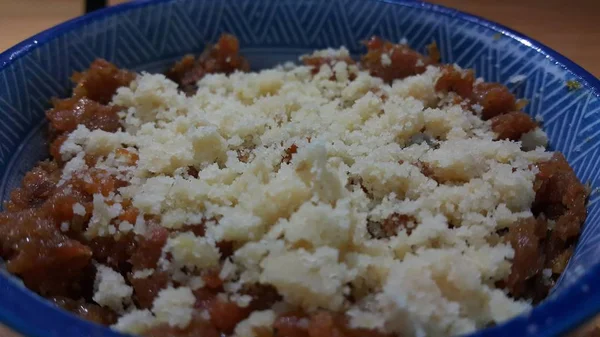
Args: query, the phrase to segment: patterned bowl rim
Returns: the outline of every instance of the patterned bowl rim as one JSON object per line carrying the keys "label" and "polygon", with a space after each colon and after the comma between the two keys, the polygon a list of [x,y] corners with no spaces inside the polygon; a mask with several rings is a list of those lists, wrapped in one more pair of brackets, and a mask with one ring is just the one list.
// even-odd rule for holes
{"label": "patterned bowl rim", "polygon": [[[584,273],[576,283],[567,286],[565,290],[553,296],[532,310],[495,327],[474,332],[468,337],[507,337],[532,335],[541,336],[556,336],[575,328],[600,311],[600,263],[597,263]],[[32,337],[63,336],[68,337],[89,336],[118,337],[122,335],[78,318],[61,310],[57,310],[49,302],[40,300],[38,296],[0,273],[0,292],[2,299],[0,306],[0,321],[19,332]],[[420,9],[474,23],[513,39],[545,56],[549,61],[571,73],[592,95],[600,96],[600,80],[578,65],[561,54],[533,39],[502,25],[477,16],[442,6],[414,0],[370,0],[376,2],[382,2]],[[21,42],[0,54],[0,70],[7,68],[14,62],[37,48],[70,31],[79,27],[109,16],[148,6],[178,0],[135,0],[75,18],[50,28]]]}

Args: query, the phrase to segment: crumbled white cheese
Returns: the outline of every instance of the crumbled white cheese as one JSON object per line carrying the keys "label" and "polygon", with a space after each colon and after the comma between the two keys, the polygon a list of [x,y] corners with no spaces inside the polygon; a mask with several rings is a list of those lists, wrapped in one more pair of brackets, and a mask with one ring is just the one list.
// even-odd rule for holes
{"label": "crumbled white cheese", "polygon": [[289,221],[283,220],[281,226],[286,240],[292,243],[303,243],[315,247],[328,246],[340,249],[344,249],[350,242],[352,225],[358,221],[352,211],[351,206],[348,201],[344,200],[337,203],[335,209],[328,204],[319,204],[315,205],[310,203],[303,204],[290,218]]}
{"label": "crumbled white cheese", "polygon": [[219,278],[223,280],[229,280],[234,278],[236,274],[237,270],[237,268],[236,264],[232,263],[230,259],[227,259],[223,264],[221,268],[221,270],[219,274]]}
{"label": "crumbled white cheese", "polygon": [[[497,240],[496,231],[531,215],[536,163],[548,159],[547,138],[540,128],[524,135],[519,142],[497,141],[489,123],[480,119],[481,105],[455,104],[452,96],[434,91],[441,69],[429,65],[422,74],[393,81],[390,85],[347,62],[350,53],[345,48],[319,51],[311,55],[332,60],[318,69],[290,64],[259,72],[205,75],[198,83],[198,91],[190,97],[179,91],[177,84],[162,75],[142,74],[126,88],[119,88],[111,103],[125,108],[120,114],[123,131],[109,133],[80,126],[71,133],[60,149],[65,164],[60,185],[77,176],[91,183],[85,159],[87,153],[99,159],[96,167],[127,183],[109,196],[94,194],[92,217],[85,234],[88,239],[131,232],[144,237],[158,224],[171,231],[156,270],[168,272],[173,282],[182,287],[162,289],[155,300],[151,311],[133,311],[120,318],[114,328],[127,333],[140,333],[160,323],[185,329],[193,315],[210,315],[194,311],[194,291],[204,287],[203,270],[220,268],[219,277],[224,281],[222,297],[246,307],[252,299],[241,291],[244,286],[259,283],[274,286],[287,303],[311,313],[320,308],[346,312],[351,326],[420,337],[466,333],[509,318],[529,308],[530,304],[509,298],[492,284],[509,276],[514,249]],[[97,278],[97,302],[123,313],[131,296],[131,288],[111,270],[103,270]],[[234,329],[237,336],[255,336],[257,328],[269,332],[276,314],[269,310],[253,313]],[[370,227],[400,216],[407,219],[390,238],[374,239]],[[221,241],[233,242],[234,254],[223,262],[217,245]],[[129,204],[140,212],[133,223],[117,219]],[[191,226],[202,226],[205,236],[180,231]],[[154,269],[133,272],[135,279],[150,277]],[[87,215],[84,205],[74,204],[73,214]],[[391,65],[390,55],[381,55],[381,65]]]}
{"label": "crumbled white cheese", "polygon": [[97,265],[97,272],[94,287],[94,292],[93,299],[96,303],[109,308],[118,313],[124,313],[125,309],[131,304],[131,297],[133,293],[133,289],[131,286],[127,285],[123,276],[109,267],[102,265]]}
{"label": "crumbled white cheese", "polygon": [[126,233],[129,232],[134,229],[134,225],[130,223],[127,221],[121,221],[119,224],[118,228],[120,232]]}
{"label": "crumbled white cheese", "polygon": [[184,328],[188,325],[192,318],[193,308],[196,301],[191,289],[185,287],[175,288],[170,287],[159,292],[153,303],[152,311],[156,317],[156,321],[162,323],[166,323],[174,327]]}
{"label": "crumbled white cheese", "polygon": [[136,271],[133,274],[133,278],[136,279],[143,279],[147,278],[152,275],[155,271],[154,269],[151,269],[147,268],[149,269],[144,269]]}
{"label": "crumbled white cheese", "polygon": [[243,308],[247,308],[250,304],[252,300],[252,296],[248,295],[241,295],[239,294],[235,293],[230,296],[231,300],[236,303],[239,307]]}
{"label": "crumbled white cheese", "polygon": [[524,150],[529,151],[533,150],[539,147],[545,148],[548,144],[548,138],[545,132],[544,132],[539,128],[535,129],[522,135],[520,141],[521,139],[522,146]]}
{"label": "crumbled white cheese", "polygon": [[482,106],[479,104],[474,104],[470,106],[472,107],[472,108],[475,113],[480,114],[483,112],[483,106]]}
{"label": "crumbled white cheese", "polygon": [[[382,293],[378,295],[380,303],[387,309],[382,313],[387,318],[387,326],[390,330],[399,332],[406,329],[400,325],[404,319],[413,322],[415,330],[426,336],[457,335],[472,331],[483,322],[501,321],[530,307],[526,302],[513,300],[500,290],[490,289],[483,281],[477,266],[464,257],[459,250],[452,249],[444,250],[422,250],[418,254],[406,256],[402,262],[393,266]],[[394,322],[391,318],[395,316],[398,320]],[[434,320],[437,324],[426,324]]]}
{"label": "crumbled white cheese", "polygon": [[111,327],[116,330],[123,333],[134,334],[140,334],[158,324],[155,318],[149,310],[134,310],[120,317],[119,318],[116,324],[112,325]]}
{"label": "crumbled white cheese", "polygon": [[77,215],[84,216],[86,215],[86,210],[84,206],[80,203],[76,203],[72,205],[73,213]]}
{"label": "crumbled white cheese", "polygon": [[70,223],[68,222],[62,222],[60,225],[60,230],[63,232],[68,232],[70,228]]}
{"label": "crumbled white cheese", "polygon": [[87,228],[86,232],[84,233],[86,237],[91,238],[97,236],[107,236],[116,232],[114,226],[110,224],[111,220],[119,216],[123,208],[120,203],[114,203],[111,205],[107,204],[107,199],[101,194],[97,193],[93,195],[93,212]]}
{"label": "crumbled white cheese", "polygon": [[194,277],[190,277],[187,283],[188,287],[193,290],[196,290],[204,287],[205,286],[205,282],[203,278],[200,276],[192,276]]}
{"label": "crumbled white cheese", "polygon": [[262,329],[268,333],[272,332],[273,328],[272,326],[275,321],[276,317],[276,313],[271,310],[266,310],[264,311],[256,311],[252,313],[249,317],[239,323],[236,327],[234,333],[236,337],[258,337],[266,334],[261,334],[255,331]]}
{"label": "crumbled white cheese", "polygon": [[[318,57],[334,59],[348,58],[350,55],[348,49],[342,46],[339,49],[329,48],[321,50],[317,50],[315,51],[310,55],[308,56],[314,57]],[[300,57],[300,60],[305,59],[306,55]]]}
{"label": "crumbled white cheese", "polygon": [[205,237],[199,237],[190,232],[185,232],[169,238],[163,249],[163,255],[169,255],[173,258],[171,262],[176,269],[186,267],[192,271],[195,267],[199,270],[212,267],[219,265],[220,254],[218,249],[215,245],[215,242]]}
{"label": "crumbled white cheese", "polygon": [[84,157],[86,152],[79,152],[76,156],[67,162],[64,167],[62,172],[61,179],[58,184],[59,187],[64,184],[72,178],[75,173],[86,170],[88,167],[86,163]]}
{"label": "crumbled white cheese", "polygon": [[78,125],[76,129],[69,134],[67,139],[63,142],[59,150],[63,161],[66,161],[70,159],[83,151],[83,147],[82,145],[85,141],[89,137],[90,131],[86,126],[82,125]]}
{"label": "crumbled white cheese", "polygon": [[335,310],[341,309],[344,302],[344,286],[354,276],[352,271],[348,269],[346,265],[338,262],[339,256],[338,250],[327,247],[318,247],[313,254],[301,249],[267,256],[260,264],[264,269],[261,275],[261,282],[274,285],[282,296],[290,303],[301,306],[309,310],[313,310],[319,307]]}
{"label": "crumbled white cheese", "polygon": [[381,58],[381,64],[385,67],[390,66],[392,63],[390,56],[386,53],[382,53]]}
{"label": "crumbled white cheese", "polygon": [[354,328],[358,328],[378,330],[383,330],[385,326],[385,321],[384,317],[369,311],[365,311],[358,308],[353,308],[345,312],[349,319],[349,323],[350,327]]}

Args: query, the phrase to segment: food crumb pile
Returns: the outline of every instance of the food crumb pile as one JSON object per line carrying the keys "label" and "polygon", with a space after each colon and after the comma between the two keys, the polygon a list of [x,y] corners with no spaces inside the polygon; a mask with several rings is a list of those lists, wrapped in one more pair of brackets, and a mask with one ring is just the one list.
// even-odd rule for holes
{"label": "food crumb pile", "polygon": [[546,135],[506,87],[476,78],[474,72],[455,65],[441,65],[433,45],[428,56],[374,37],[367,44],[368,52],[356,63],[345,48],[323,50],[301,57],[302,65],[290,63],[252,73],[234,38],[226,35],[197,58],[188,55],[165,74],[131,73],[98,59],[87,72],[76,74],[73,97],[55,101],[47,114],[52,129],[51,160],[42,162],[25,177],[0,216],[0,251],[9,271],[21,277],[27,286],[68,310],[122,332],[147,336],[198,336],[281,337],[370,336],[435,337],[462,334],[503,322],[543,299],[565,267],[585,216],[586,191],[560,153],[548,152]]}

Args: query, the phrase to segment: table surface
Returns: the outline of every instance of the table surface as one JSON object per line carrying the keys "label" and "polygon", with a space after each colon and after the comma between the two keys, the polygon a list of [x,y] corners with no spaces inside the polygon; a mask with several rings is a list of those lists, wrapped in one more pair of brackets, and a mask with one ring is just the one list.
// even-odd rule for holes
{"label": "table surface", "polygon": [[[597,77],[600,77],[600,5],[600,0],[577,0],[566,6],[564,0],[505,0],[501,1],[487,0],[431,0],[431,2],[456,8],[497,22],[528,35],[571,59]],[[0,52],[32,35],[68,19],[81,15],[83,8],[83,0],[52,0],[48,7],[48,0],[0,0]],[[14,337],[17,336],[0,326],[0,337]],[[600,332],[594,333],[579,332],[578,336],[599,336]],[[125,2],[127,0],[110,0],[109,3],[114,4]],[[591,328],[600,326],[600,322],[593,322]]]}

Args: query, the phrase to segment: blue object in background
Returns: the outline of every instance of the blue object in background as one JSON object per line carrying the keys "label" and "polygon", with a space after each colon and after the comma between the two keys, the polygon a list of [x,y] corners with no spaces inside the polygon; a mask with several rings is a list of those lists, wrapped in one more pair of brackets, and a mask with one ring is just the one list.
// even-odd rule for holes
{"label": "blue object in background", "polygon": [[[0,55],[0,196],[5,200],[24,174],[39,160],[47,156],[44,116],[50,97],[67,95],[71,86],[69,79],[72,72],[84,70],[97,57],[105,58],[121,67],[138,70],[161,71],[185,53],[201,52],[206,43],[215,41],[222,32],[232,33],[240,39],[242,51],[255,69],[272,66],[283,61],[296,60],[299,55],[316,49],[344,45],[355,55],[363,52],[360,41],[376,34],[396,42],[405,37],[411,46],[422,52],[434,39],[438,45],[444,62],[472,68],[487,80],[506,84],[521,97],[530,100],[526,111],[534,116],[540,116],[553,148],[563,152],[581,180],[590,183],[593,189],[600,187],[600,122],[600,81],[564,57],[539,43],[497,24],[444,7],[407,0],[246,0],[147,0],[133,2],[95,12],[87,16],[75,19],[35,36]],[[499,326],[474,333],[474,337],[556,336],[573,328],[600,311],[600,216],[599,195],[593,191],[589,204],[589,215],[573,258],[555,290],[550,297],[532,311]],[[54,307],[20,285],[12,278],[0,273],[0,320],[25,335],[39,337],[122,336],[107,329],[81,320]],[[568,91],[565,81],[574,79],[582,84],[582,89]],[[515,75],[524,75],[524,80],[518,84],[510,83]]]}

